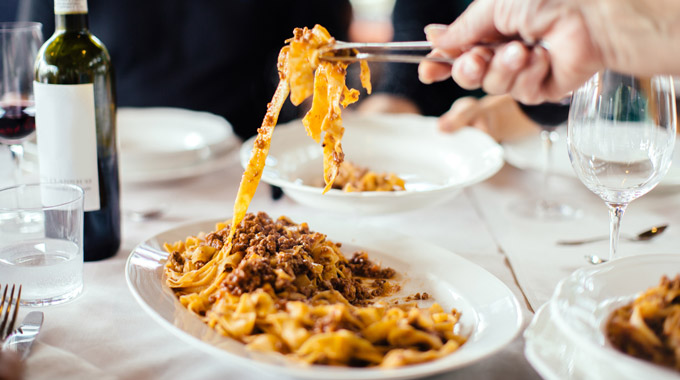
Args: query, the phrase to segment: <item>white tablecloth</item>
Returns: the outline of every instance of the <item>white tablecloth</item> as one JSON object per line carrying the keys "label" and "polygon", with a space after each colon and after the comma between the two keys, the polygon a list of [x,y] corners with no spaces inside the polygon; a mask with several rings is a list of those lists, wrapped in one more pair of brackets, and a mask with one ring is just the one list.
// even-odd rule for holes
{"label": "white tablecloth", "polygon": [[[140,242],[157,233],[186,222],[203,219],[230,217],[234,199],[242,171],[233,156],[221,171],[194,178],[171,182],[140,185],[123,184],[121,193],[123,210],[147,208],[165,204],[168,210],[160,219],[138,222],[123,218],[123,246],[114,258],[85,264],[85,291],[77,300],[67,304],[45,308],[45,323],[34,353],[27,362],[27,379],[82,379],[101,378],[140,379],[244,379],[281,378],[275,374],[263,374],[245,366],[228,365],[189,346],[150,318],[134,300],[126,285],[124,269],[128,254]],[[526,326],[536,309],[548,299],[558,281],[575,269],[588,265],[582,257],[586,253],[606,254],[607,242],[578,247],[557,247],[555,240],[608,233],[606,206],[573,178],[557,178],[553,186],[586,211],[584,217],[576,221],[548,222],[523,219],[508,211],[511,203],[531,193],[539,179],[535,172],[524,172],[507,165],[494,178],[465,190],[460,196],[441,206],[402,214],[367,218],[361,222],[378,225],[433,242],[480,265],[503,281],[515,294],[524,310]],[[670,222],[671,230],[651,243],[621,243],[621,253],[671,252],[680,239],[672,228],[680,223],[678,209],[680,198],[667,189],[633,202],[624,218],[623,231],[638,231],[660,222]],[[469,367],[435,377],[439,379],[530,379],[539,377],[523,356],[524,343],[521,335],[502,351]],[[264,211],[273,216],[317,212],[299,205],[285,197],[278,201],[271,200],[269,185],[262,183],[249,210]]]}

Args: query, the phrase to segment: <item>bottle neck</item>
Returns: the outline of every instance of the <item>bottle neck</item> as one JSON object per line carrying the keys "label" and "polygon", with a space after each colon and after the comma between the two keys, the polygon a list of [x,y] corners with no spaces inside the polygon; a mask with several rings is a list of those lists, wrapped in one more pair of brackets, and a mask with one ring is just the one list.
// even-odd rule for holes
{"label": "bottle neck", "polygon": [[89,27],[88,20],[88,13],[75,13],[73,14],[55,14],[56,26],[56,30],[75,31],[87,31]]}

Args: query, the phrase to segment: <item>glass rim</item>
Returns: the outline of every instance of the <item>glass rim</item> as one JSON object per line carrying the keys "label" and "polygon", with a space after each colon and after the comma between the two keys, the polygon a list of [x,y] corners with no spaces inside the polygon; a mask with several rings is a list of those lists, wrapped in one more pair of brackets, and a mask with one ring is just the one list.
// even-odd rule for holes
{"label": "glass rim", "polygon": [[61,183],[47,183],[40,182],[36,183],[32,183],[15,185],[7,187],[0,188],[0,193],[18,190],[22,188],[31,188],[54,187],[75,191],[76,195],[72,198],[70,200],[48,205],[44,205],[39,207],[6,207],[0,206],[0,211],[4,212],[11,211],[24,210],[28,211],[47,210],[58,208],[84,200],[84,190],[79,186],[73,184]]}
{"label": "glass rim", "polygon": [[37,22],[25,21],[11,21],[9,22],[0,22],[0,33],[7,32],[26,30],[36,29],[40,30],[42,27],[42,23]]}

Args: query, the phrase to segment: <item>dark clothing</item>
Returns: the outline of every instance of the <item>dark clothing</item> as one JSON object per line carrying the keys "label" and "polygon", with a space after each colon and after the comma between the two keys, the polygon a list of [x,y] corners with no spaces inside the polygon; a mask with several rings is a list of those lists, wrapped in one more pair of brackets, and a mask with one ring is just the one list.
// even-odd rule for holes
{"label": "dark clothing", "polygon": [[[451,80],[444,81],[426,85],[419,81],[417,71],[417,64],[387,64],[381,80],[376,87],[376,92],[385,92],[402,96],[414,101],[423,115],[438,116],[449,110],[452,103],[459,97],[471,95],[482,96],[482,91],[471,92],[461,88]],[[449,25],[468,7],[469,1],[460,0],[456,1],[428,0],[397,0],[392,14],[395,41],[425,40],[424,27],[429,24],[436,23]]]}
{"label": "dark clothing", "polygon": [[16,20],[18,4],[18,0],[2,0],[0,3],[0,22],[11,22]]}
{"label": "dark clothing", "polygon": [[[292,35],[294,27],[324,25],[335,38],[345,40],[351,19],[351,6],[347,0],[301,0],[289,1],[266,0],[88,0],[90,30],[108,47],[116,73],[118,106],[146,107],[157,106],[178,107],[211,112],[225,117],[233,126],[236,133],[243,138],[253,135],[261,123],[278,81],[276,65],[279,50]],[[38,21],[44,24],[43,32],[46,39],[54,32],[53,0],[23,0],[19,15],[22,20]],[[288,101],[278,120],[285,121],[298,117],[298,111]]]}

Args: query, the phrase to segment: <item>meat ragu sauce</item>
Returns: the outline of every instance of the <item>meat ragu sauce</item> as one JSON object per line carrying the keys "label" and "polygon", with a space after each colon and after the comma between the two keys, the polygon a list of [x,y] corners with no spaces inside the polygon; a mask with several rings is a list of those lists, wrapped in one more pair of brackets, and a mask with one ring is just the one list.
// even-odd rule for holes
{"label": "meat ragu sauce", "polygon": [[[272,220],[264,211],[256,214],[248,213],[233,238],[232,254],[243,256],[235,269],[225,268],[229,273],[222,285],[233,295],[239,295],[251,292],[268,284],[273,288],[278,296],[286,300],[303,300],[308,299],[325,290],[337,290],[353,305],[366,305],[372,298],[388,295],[398,290],[398,286],[385,281],[395,276],[395,271],[390,268],[383,268],[369,259],[365,251],[354,252],[352,259],[335,263],[329,262],[329,257],[321,255],[315,257],[312,248],[325,239],[325,235],[309,230],[308,224],[303,223],[297,230],[297,234],[290,234],[290,228],[296,225],[286,218]],[[345,276],[330,278],[320,282],[316,287],[300,285],[306,283],[325,265],[336,265]],[[205,236],[206,245],[220,250],[227,242],[231,225]],[[185,264],[180,256],[171,254],[171,260],[177,262],[178,268]]]}

